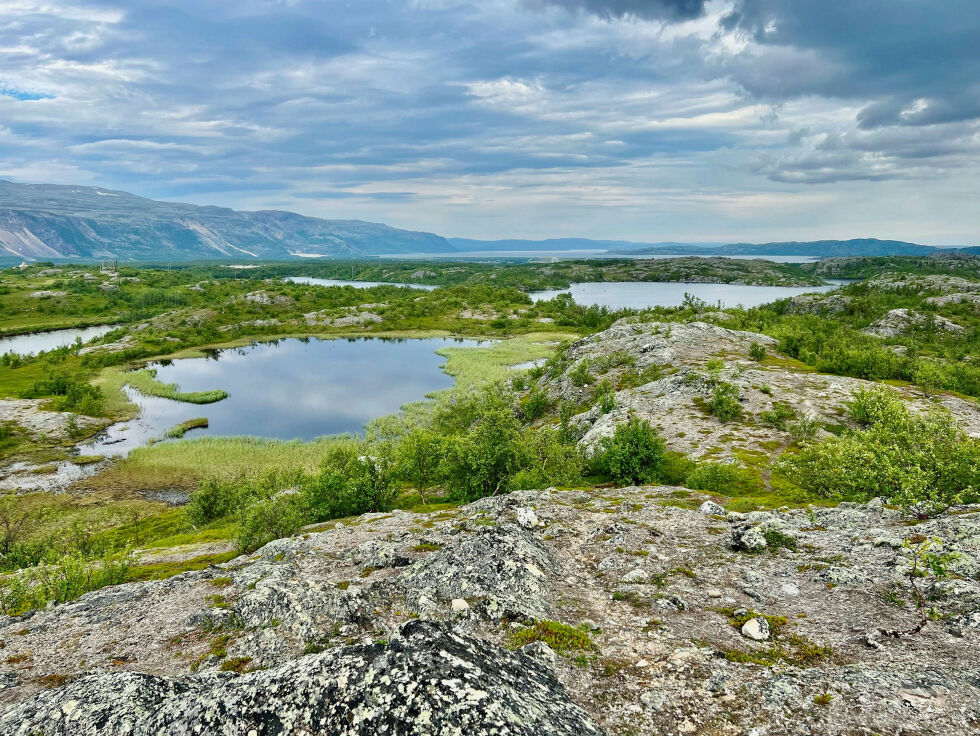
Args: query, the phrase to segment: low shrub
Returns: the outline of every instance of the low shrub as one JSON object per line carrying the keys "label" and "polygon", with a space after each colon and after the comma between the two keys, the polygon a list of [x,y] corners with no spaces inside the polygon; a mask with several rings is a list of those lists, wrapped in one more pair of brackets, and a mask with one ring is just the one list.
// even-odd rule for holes
{"label": "low shrub", "polygon": [[606,474],[618,483],[639,484],[659,481],[666,461],[666,450],[664,441],[647,421],[632,417],[626,422],[617,426],[612,437],[603,438],[593,460],[593,464],[599,472]]}
{"label": "low shrub", "polygon": [[274,540],[295,534],[308,520],[304,506],[295,493],[271,498],[263,499],[243,508],[236,538],[236,546],[241,553],[251,552]]}
{"label": "low shrub", "polygon": [[884,496],[915,515],[933,515],[958,502],[976,499],[980,490],[980,441],[967,436],[948,412],[936,408],[924,414],[913,413],[891,392],[881,387],[857,395],[850,408],[852,416],[865,425],[865,429],[847,432],[784,457],[780,465],[791,480],[813,495],[834,500],[866,501],[876,496]]}
{"label": "low shrub", "polygon": [[726,422],[734,420],[740,417],[742,413],[739,390],[736,386],[726,382],[719,382],[715,386],[711,397],[707,404],[710,413],[721,421]]}

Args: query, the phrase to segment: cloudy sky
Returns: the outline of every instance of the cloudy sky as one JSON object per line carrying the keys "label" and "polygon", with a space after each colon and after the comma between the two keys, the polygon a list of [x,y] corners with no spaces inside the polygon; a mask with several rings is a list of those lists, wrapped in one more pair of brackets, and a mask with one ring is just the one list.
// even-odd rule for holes
{"label": "cloudy sky", "polygon": [[876,236],[937,244],[980,243],[980,14],[977,0],[406,0],[95,0],[0,0],[0,177],[18,181],[94,184],[147,196],[246,209],[281,208],[318,216],[366,219],[448,235],[486,238],[576,236],[640,240],[760,240]]}

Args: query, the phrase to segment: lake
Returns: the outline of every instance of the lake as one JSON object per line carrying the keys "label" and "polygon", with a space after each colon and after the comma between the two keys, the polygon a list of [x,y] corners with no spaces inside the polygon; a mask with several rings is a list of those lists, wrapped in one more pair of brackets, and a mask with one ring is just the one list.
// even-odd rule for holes
{"label": "lake", "polygon": [[322,286],[351,286],[355,288],[370,288],[378,286],[392,286],[426,290],[433,290],[440,287],[433,285],[369,281],[355,281],[296,276],[297,277],[286,277],[285,280],[295,283]]}
{"label": "lake", "polygon": [[707,283],[655,282],[585,282],[572,284],[569,289],[536,291],[528,293],[536,301],[551,299],[560,294],[570,293],[576,303],[584,306],[601,305],[616,309],[628,308],[641,309],[659,306],[672,307],[682,305],[686,292],[713,305],[720,301],[724,307],[744,306],[751,307],[804,293],[825,292],[839,287],[839,282],[823,286],[787,287]]}
{"label": "lake", "polygon": [[32,333],[0,338],[0,354],[12,352],[22,355],[34,354],[73,344],[79,337],[84,343],[116,329],[116,325],[100,325],[91,327],[66,329]]}
{"label": "lake", "polygon": [[[717,254],[647,254],[613,253],[607,250],[595,249],[578,249],[576,250],[520,250],[506,251],[492,250],[460,251],[451,253],[381,254],[370,257],[380,259],[423,260],[488,260],[515,259],[537,261],[556,261],[590,259],[633,259],[637,260],[682,258],[687,257],[715,257]],[[778,263],[807,263],[817,261],[819,257],[791,255],[726,255],[720,257],[736,260],[751,260],[758,259]]]}
{"label": "lake", "polygon": [[428,393],[452,387],[455,380],[440,369],[445,359],[434,352],[442,346],[476,347],[477,341],[452,339],[391,339],[373,338],[324,340],[295,338],[218,351],[208,357],[151,363],[160,381],[178,384],[183,391],[226,390],[230,397],[212,404],[199,405],[146,396],[128,387],[125,392],[140,408],[139,418],[112,426],[81,450],[82,454],[121,456],[153,439],[163,438],[167,430],[191,418],[208,417],[209,427],[188,432],[187,437],[205,435],[239,436],[246,435],[270,438],[308,440],[324,435],[360,432],[369,420],[397,412],[404,404],[425,399]]}

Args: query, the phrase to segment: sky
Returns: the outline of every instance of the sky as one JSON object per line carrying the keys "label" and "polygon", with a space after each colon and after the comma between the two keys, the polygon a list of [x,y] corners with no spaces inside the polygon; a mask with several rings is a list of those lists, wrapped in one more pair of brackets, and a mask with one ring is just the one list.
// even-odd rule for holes
{"label": "sky", "polygon": [[975,0],[552,0],[204,0],[122,1],[0,0],[0,177],[15,181],[98,185],[155,198],[247,209],[286,209],[319,217],[363,219],[450,236],[481,238],[585,237],[642,241],[748,241],[864,237],[892,238],[934,244],[980,244],[980,8]]}

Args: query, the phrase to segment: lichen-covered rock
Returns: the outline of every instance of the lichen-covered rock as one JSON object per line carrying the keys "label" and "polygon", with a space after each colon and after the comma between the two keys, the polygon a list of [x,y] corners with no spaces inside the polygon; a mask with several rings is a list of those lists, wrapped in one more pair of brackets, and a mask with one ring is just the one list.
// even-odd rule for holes
{"label": "lichen-covered rock", "polygon": [[459,597],[477,604],[476,610],[487,618],[501,618],[506,615],[537,618],[547,617],[552,608],[546,594],[548,580],[559,570],[558,564],[544,546],[527,530],[515,524],[503,523],[496,526],[488,526],[452,548],[433,553],[392,580],[391,584],[402,590],[408,606],[422,614],[444,608],[445,603]]}
{"label": "lichen-covered rock", "polygon": [[[116,586],[22,617],[1,618],[0,734],[65,733],[118,733],[126,722],[148,729],[123,733],[183,734],[193,721],[203,734],[266,734],[301,726],[309,713],[335,699],[350,717],[363,694],[396,713],[407,702],[473,714],[468,686],[453,688],[453,672],[473,673],[489,695],[478,706],[531,692],[523,724],[549,723],[535,703],[536,693],[553,705],[575,702],[599,729],[609,733],[828,736],[863,733],[968,734],[980,720],[980,575],[980,504],[908,527],[902,514],[880,502],[707,516],[696,509],[709,496],[685,490],[686,508],[675,508],[677,487],[633,486],[616,489],[523,491],[429,514],[401,511],[363,516],[312,530],[215,567],[160,580]],[[944,549],[957,554],[956,571],[947,581],[916,580],[942,614],[914,636],[897,639],[876,634],[878,628],[906,630],[919,621],[904,550],[874,539],[904,540],[917,534],[942,537]],[[779,531],[798,540],[796,548],[750,555],[729,548],[732,527]],[[750,640],[731,622],[761,616],[782,622],[766,641]],[[483,643],[489,655],[455,657],[459,641]],[[514,522],[519,509],[533,509],[540,523],[528,530]],[[536,662],[565,688],[543,691]],[[626,585],[620,579],[634,568],[648,572],[648,580]],[[348,685],[336,696],[318,697],[345,673]],[[373,733],[415,733],[368,720]],[[421,673],[418,686],[405,683],[406,668]],[[409,564],[375,567],[369,563],[400,558]],[[344,733],[325,725],[299,734]],[[817,708],[814,698],[827,695],[831,701]],[[451,671],[435,652],[448,652]],[[432,683],[431,696],[416,690]]]}
{"label": "lichen-covered rock", "polygon": [[767,548],[768,545],[764,534],[760,527],[748,524],[733,527],[731,534],[731,547],[736,550],[752,552],[760,551]]}
{"label": "lichen-covered rock", "polygon": [[513,652],[433,623],[409,622],[390,643],[354,646],[298,659],[276,668],[235,677],[201,677],[178,681],[132,673],[85,676],[60,689],[42,693],[0,716],[0,732],[14,736],[188,736],[200,734],[253,734],[261,736],[328,734],[339,736],[394,734],[405,736],[485,736],[504,734],[532,736],[600,736],[601,732],[580,707],[570,701],[551,669],[521,652]]}

